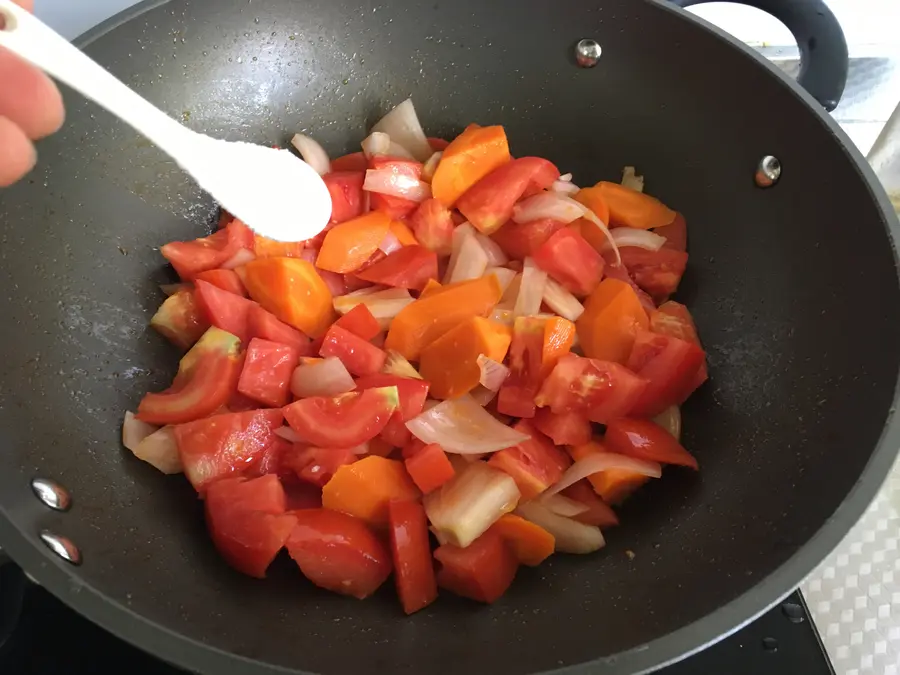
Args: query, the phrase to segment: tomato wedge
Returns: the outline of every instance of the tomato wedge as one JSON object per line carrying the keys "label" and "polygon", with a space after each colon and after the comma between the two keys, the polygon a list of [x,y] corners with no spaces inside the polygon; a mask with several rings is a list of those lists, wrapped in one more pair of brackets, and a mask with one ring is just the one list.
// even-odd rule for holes
{"label": "tomato wedge", "polygon": [[238,392],[269,407],[282,407],[290,401],[290,382],[293,372],[299,364],[300,355],[297,348],[253,337],[249,344],[243,368],[238,383]]}
{"label": "tomato wedge", "polygon": [[531,256],[554,234],[566,226],[563,222],[551,219],[541,219],[520,224],[509,221],[493,234],[492,238],[510,258],[517,260],[523,260],[527,257]]}
{"label": "tomato wedge", "polygon": [[349,171],[360,172],[364,172],[368,167],[368,160],[363,152],[355,152],[337,158],[331,161],[331,172],[345,172]]}
{"label": "tomato wedge", "polygon": [[310,447],[297,443],[286,453],[282,461],[285,467],[293,471],[297,477],[303,481],[322,488],[329,482],[339,468],[344,465],[351,464],[359,459],[353,449],[343,448],[326,448]]}
{"label": "tomato wedge", "polygon": [[319,354],[324,357],[335,357],[339,359],[350,373],[359,376],[372,375],[378,373],[383,367],[387,356],[385,352],[366,340],[334,323],[325,335]]}
{"label": "tomato wedge", "polygon": [[450,255],[452,247],[452,237],[455,226],[451,212],[436,199],[432,198],[422,202],[410,218],[410,224],[418,241],[422,246],[438,255]]}
{"label": "tomato wedge", "polygon": [[526,420],[521,420],[512,428],[531,437],[515,447],[500,450],[492,455],[487,464],[508,473],[515,481],[521,493],[522,500],[528,500],[536,497],[560,480],[563,473],[571,463],[569,457],[546,437],[538,431]]}
{"label": "tomato wedge", "polygon": [[[684,340],[696,345],[702,349],[702,345],[693,319],[687,307],[675,301],[669,301],[662,304],[657,311],[650,314],[650,330],[656,334],[667,335]],[[694,385],[695,389],[704,383],[708,378],[707,366],[705,360],[698,373]]]}
{"label": "tomato wedge", "polygon": [[512,339],[509,350],[509,362],[510,374],[499,390],[497,408],[500,413],[514,417],[529,418],[534,417],[536,408],[534,400],[541,386],[544,330],[546,325],[543,320],[536,317],[517,317],[514,324]]}
{"label": "tomato wedge", "polygon": [[337,170],[323,176],[323,180],[330,194],[332,201],[332,209],[331,222],[336,223],[341,223],[359,216],[363,213],[364,198],[363,187],[365,177],[364,166],[362,170]]}
{"label": "tomato wedge", "polygon": [[592,434],[591,423],[586,414],[575,412],[554,413],[551,409],[546,407],[538,409],[532,423],[537,430],[548,437],[557,445],[580,445],[590,441]]}
{"label": "tomato wedge", "polygon": [[437,597],[437,584],[432,562],[427,521],[424,509],[419,503],[408,501],[392,501],[389,506],[389,516],[390,538],[397,590],[405,613],[408,615],[420,610],[432,603]]}
{"label": "tomato wedge", "polygon": [[230,269],[216,269],[202,272],[196,275],[195,279],[207,282],[223,290],[243,297],[247,297],[247,292],[237,273]]}
{"label": "tomato wedge", "polygon": [[219,287],[198,278],[196,282],[196,296],[199,307],[210,324],[236,336],[243,342],[247,341],[249,334],[248,322],[249,312],[255,303],[239,295],[223,290]]}
{"label": "tomato wedge", "polygon": [[438,272],[438,262],[436,253],[422,246],[416,245],[408,245],[392,253],[382,260],[362,271],[357,273],[357,277],[366,281],[393,287],[417,290],[422,290],[430,278],[437,280]]}
{"label": "tomato wedge", "polygon": [[325,448],[349,448],[362,444],[377,435],[384,427],[399,405],[397,387],[382,387],[359,392],[352,392],[332,398],[314,397],[297,401],[284,408],[284,416],[291,428],[309,444]]}
{"label": "tomato wedge", "polygon": [[259,338],[294,347],[300,356],[310,356],[310,340],[303,333],[279,320],[275,316],[255,303],[248,311],[247,322],[248,333],[250,338]]}
{"label": "tomato wedge", "polygon": [[657,251],[651,251],[637,247],[629,246],[620,249],[623,264],[638,286],[648,293],[658,303],[663,302],[676,291],[686,268],[689,256],[686,252],[664,248]]}
{"label": "tomato wedge", "polygon": [[210,326],[197,301],[193,290],[186,288],[175,293],[167,298],[150,321],[151,326],[181,349],[187,349],[197,342]]}
{"label": "tomato wedge", "polygon": [[603,258],[581,235],[568,228],[563,228],[552,235],[534,254],[534,262],[551,277],[576,296],[583,297],[589,295],[600,283],[604,266]]}
{"label": "tomato wedge", "polygon": [[238,220],[232,220],[226,227],[209,236],[186,242],[172,242],[161,247],[160,252],[172,265],[183,280],[190,280],[203,271],[219,268],[235,255],[242,247],[252,251],[254,242],[252,231]]}
{"label": "tomato wedge", "polygon": [[339,319],[333,324],[346,330],[364,340],[370,341],[378,335],[381,331],[381,327],[378,321],[373,315],[365,303],[360,303]]}
{"label": "tomato wedge", "polygon": [[501,597],[511,585],[518,568],[518,561],[511,549],[496,531],[489,530],[465,548],[445,544],[434,551],[434,558],[442,565],[437,574],[438,585],[454,594],[484,603],[492,603]]}
{"label": "tomato wedge", "polygon": [[698,462],[670,433],[652,421],[640,419],[622,418],[608,424],[604,439],[607,446],[613,452],[660,463],[686,466],[698,470]]}
{"label": "tomato wedge", "polygon": [[627,363],[627,367],[648,381],[647,387],[631,412],[632,416],[651,417],[659,414],[672,405],[679,405],[684,402],[697,386],[698,374],[704,363],[705,355],[702,349],[693,343],[670,336],[659,335],[646,331],[640,331],[637,335],[634,348]]}

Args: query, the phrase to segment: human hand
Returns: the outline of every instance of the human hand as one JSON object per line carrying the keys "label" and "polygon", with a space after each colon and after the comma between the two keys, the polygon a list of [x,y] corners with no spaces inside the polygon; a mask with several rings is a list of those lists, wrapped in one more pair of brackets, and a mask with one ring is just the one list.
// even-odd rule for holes
{"label": "human hand", "polygon": [[[64,113],[61,95],[52,80],[42,72],[6,50],[0,48],[0,187],[10,186],[33,168],[37,157],[32,141],[48,136],[59,129],[64,119]],[[33,10],[33,0],[12,0],[29,11]]]}

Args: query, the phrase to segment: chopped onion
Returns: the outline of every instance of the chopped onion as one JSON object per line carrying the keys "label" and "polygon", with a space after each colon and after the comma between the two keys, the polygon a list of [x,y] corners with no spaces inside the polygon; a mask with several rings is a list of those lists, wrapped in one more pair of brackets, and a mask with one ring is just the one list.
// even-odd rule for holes
{"label": "chopped onion", "polygon": [[477,363],[480,369],[480,376],[479,381],[481,385],[492,391],[498,391],[503,383],[507,378],[510,372],[508,367],[494,360],[487,357],[481,353],[477,358]]}
{"label": "chopped onion", "polygon": [[441,283],[445,285],[450,283],[452,273],[455,268],[460,252],[464,240],[467,235],[474,235],[476,229],[468,222],[464,222],[457,226],[452,230],[450,246],[450,257],[448,261],[446,270]]}
{"label": "chopped onion", "polygon": [[531,257],[527,257],[524,262],[520,288],[514,306],[514,313],[515,317],[533,315],[539,312],[548,276],[546,272],[539,268]]}
{"label": "chopped onion", "polygon": [[387,133],[373,132],[368,137],[363,140],[361,145],[364,154],[367,160],[379,155],[386,155],[390,152],[391,141],[390,137]]}
{"label": "chopped onion", "polygon": [[680,440],[682,428],[682,419],[679,406],[671,406],[652,419],[655,423],[668,431],[676,440]]}
{"label": "chopped onion", "polygon": [[402,248],[402,244],[393,232],[388,231],[378,248],[386,255],[388,255]]}
{"label": "chopped onion", "polygon": [[653,251],[658,251],[666,243],[666,238],[648,230],[644,230],[627,227],[619,227],[610,231],[612,239],[618,247],[634,246]]}
{"label": "chopped onion", "polygon": [[417,202],[421,202],[431,197],[431,189],[429,184],[406,175],[396,173],[390,169],[368,169],[366,173],[363,189],[369,191],[402,198]]}
{"label": "chopped onion", "polygon": [[320,175],[326,175],[330,170],[330,160],[328,154],[320,144],[313,139],[305,135],[299,133],[294,135],[291,142],[300,154],[303,160],[308,164]]}
{"label": "chopped onion", "polygon": [[425,162],[433,152],[418,118],[411,99],[406,99],[385,116],[372,128],[372,132],[382,132],[390,136],[392,140],[405,148],[419,161]]}
{"label": "chopped onion", "polygon": [[570,171],[569,173],[561,174],[558,180],[565,182],[571,182],[573,179],[573,175]]}
{"label": "chopped onion", "polygon": [[550,495],[544,494],[539,498],[539,502],[546,508],[553,513],[560,516],[571,518],[581,514],[589,510],[590,506],[559,494],[554,494]]}
{"label": "chopped onion", "polygon": [[136,418],[132,412],[129,411],[125,413],[122,430],[122,444],[129,450],[134,452],[138,445],[147,437],[157,431],[159,427],[144,422]]}
{"label": "chopped onion", "polygon": [[513,309],[521,287],[522,276],[522,272],[517,272],[515,276],[506,288],[501,297],[501,301],[497,306],[498,308]]}
{"label": "chopped onion", "polygon": [[388,156],[415,161],[416,159],[405,147],[397,143],[392,140],[389,147]]}
{"label": "chopped onion", "polygon": [[329,397],[351,391],[355,388],[355,382],[343,363],[337,357],[329,357],[323,361],[299,366],[295,369],[291,379],[291,391],[298,398],[321,396]]}
{"label": "chopped onion", "polygon": [[626,166],[623,170],[623,177],[621,183],[624,187],[631,189],[638,192],[643,192],[644,188],[644,177],[636,175],[634,166]]}
{"label": "chopped onion", "polygon": [[511,476],[480,461],[476,461],[464,466],[455,477],[435,491],[425,496],[423,502],[428,519],[438,533],[438,538],[459,547],[466,547],[485,532],[498,519],[515,508],[521,495],[515,482]]}
{"label": "chopped onion", "polygon": [[558,180],[551,184],[550,189],[551,191],[563,194],[573,194],[581,190],[578,186],[568,181]]}
{"label": "chopped onion", "polygon": [[[469,394],[480,406],[485,407],[496,397],[497,393],[498,392],[481,385],[477,385]],[[476,457],[480,455],[467,455],[464,457]]]}
{"label": "chopped onion", "polygon": [[423,180],[430,183],[431,182],[443,155],[443,151],[439,151],[432,154],[430,158],[425,163],[421,175]]}
{"label": "chopped onion", "polygon": [[133,454],[140,459],[150,464],[165,474],[172,474],[181,473],[183,469],[172,426],[164,426],[146,437],[132,450]]}
{"label": "chopped onion", "polygon": [[224,269],[233,269],[244,265],[256,259],[255,253],[245,248],[241,248],[227,261],[220,266]]}
{"label": "chopped onion", "polygon": [[552,495],[557,493],[579,481],[596,473],[608,470],[619,469],[641,474],[653,478],[659,478],[661,474],[661,467],[658,463],[646,461],[614,453],[598,452],[589,455],[571,465],[556,484],[549,488],[545,494]]}
{"label": "chopped onion", "polygon": [[517,274],[515,271],[504,267],[490,267],[485,270],[484,276],[492,274],[496,277],[500,285],[502,293],[505,293],[508,288]]}
{"label": "chopped onion", "polygon": [[606,237],[608,243],[614,254],[616,264],[621,264],[621,256],[617,245],[610,231],[605,223],[597,217],[592,210],[585,206],[583,206],[583,217],[588,220],[600,229],[602,234]]}
{"label": "chopped onion", "polygon": [[483,276],[488,264],[488,257],[473,233],[466,233],[459,238],[460,245],[457,251],[454,245],[456,255],[451,254],[451,262],[447,270],[447,278],[449,284],[479,278]]}
{"label": "chopped onion", "polygon": [[543,302],[558,315],[573,322],[577,320],[584,312],[584,307],[578,299],[565,288],[552,279],[548,278],[544,289]]}
{"label": "chopped onion", "polygon": [[546,530],[555,537],[555,550],[562,552],[580,554],[590,553],[600,549],[606,544],[599,527],[586,525],[577,521],[556,514],[535,500],[524,504],[520,504],[516,511],[520,516],[532,522]]}
{"label": "chopped onion", "polygon": [[301,436],[300,436],[291,428],[287,426],[282,426],[275,430],[275,434],[288,442],[293,443],[304,442]]}
{"label": "chopped onion", "polygon": [[465,395],[459,398],[443,401],[427,411],[408,421],[406,425],[413,435],[426,443],[438,443],[447,453],[467,454],[488,453],[515,446],[528,439],[528,435],[519,432],[499,422],[470,397]]}
{"label": "chopped onion", "polygon": [[397,352],[392,350],[387,350],[387,355],[382,372],[386,374],[417,379],[423,379],[419,373],[405,357]]}
{"label": "chopped onion", "polygon": [[365,304],[376,319],[392,319],[404,308],[415,300],[412,297],[406,289],[399,289],[391,288],[370,293],[362,294],[353,293],[333,298],[333,303],[335,310],[342,315],[347,313],[359,304]]}
{"label": "chopped onion", "polygon": [[523,200],[515,205],[512,220],[517,223],[523,223],[550,218],[566,224],[584,216],[585,207],[568,197],[555,192],[541,192]]}
{"label": "chopped onion", "polygon": [[161,284],[159,287],[162,292],[167,296],[170,296],[183,290],[190,288],[190,284],[184,283],[175,283],[171,284]]}
{"label": "chopped onion", "polygon": [[492,239],[483,233],[476,231],[475,237],[488,257],[488,266],[500,267],[508,263],[509,259],[498,244]]}

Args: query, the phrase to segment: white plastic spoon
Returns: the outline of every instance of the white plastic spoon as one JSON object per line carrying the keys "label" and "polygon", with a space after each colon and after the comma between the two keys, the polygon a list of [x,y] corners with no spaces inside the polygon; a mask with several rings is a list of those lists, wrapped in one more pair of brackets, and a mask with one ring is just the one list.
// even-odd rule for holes
{"label": "white plastic spoon", "polygon": [[103,68],[39,20],[9,0],[0,0],[0,45],[57,78],[132,126],[170,156],[226,209],[260,234],[281,241],[300,241],[314,237],[324,228],[331,216],[332,202],[328,191],[320,176],[307,164],[289,152],[248,143],[217,140],[184,127],[129,88]]}

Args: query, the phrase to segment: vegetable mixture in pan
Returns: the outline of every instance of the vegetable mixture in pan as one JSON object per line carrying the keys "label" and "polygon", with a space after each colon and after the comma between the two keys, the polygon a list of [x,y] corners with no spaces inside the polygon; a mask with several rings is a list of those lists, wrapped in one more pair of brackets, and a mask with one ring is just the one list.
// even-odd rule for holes
{"label": "vegetable mixture in pan", "polygon": [[265,239],[223,212],[217,233],[194,241],[169,243],[160,249],[182,280],[163,289],[168,295],[150,324],[185,352],[170,389],[145,395],[134,414],[126,412],[122,441],[136,456],[168,474],[183,472],[204,501],[210,538],[225,560],[238,571],[259,578],[284,547],[311,583],[338,593],[365,599],[393,574],[403,610],[410,614],[434,602],[440,589],[478,601],[492,603],[510,587],[519,565],[538,565],[553,553],[591,553],[605,546],[602,530],[618,523],[614,507],[670,464],[697,469],[696,459],[680,444],[680,406],[707,378],[705,355],[687,307],[671,300],[687,264],[685,219],[643,191],[643,179],[627,167],[621,181],[580,188],[545,158],[511,156],[503,127],[471,125],[452,142],[426,137],[408,100],[377,124],[358,152],[332,160],[314,140],[298,134],[293,144],[325,180],[334,202],[329,229],[308,242],[283,243]]}

